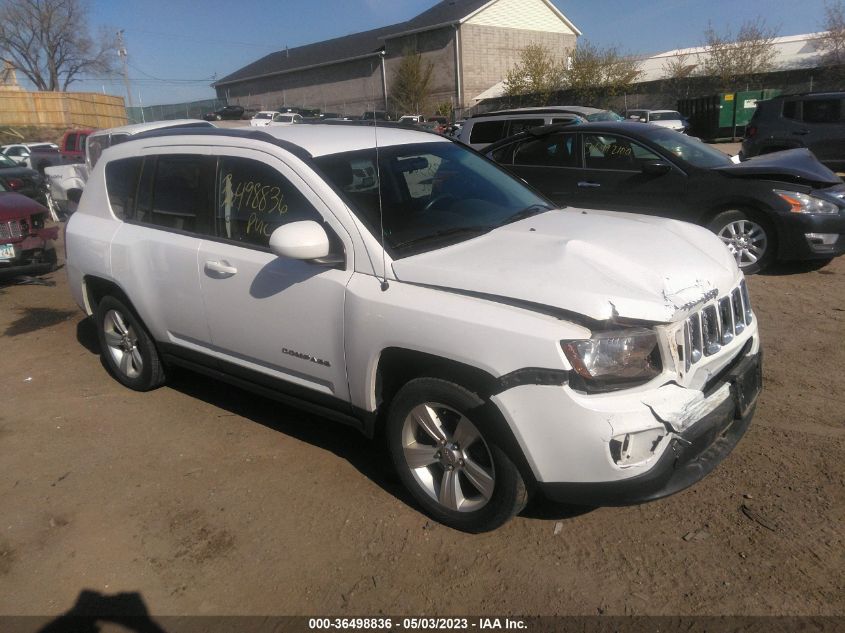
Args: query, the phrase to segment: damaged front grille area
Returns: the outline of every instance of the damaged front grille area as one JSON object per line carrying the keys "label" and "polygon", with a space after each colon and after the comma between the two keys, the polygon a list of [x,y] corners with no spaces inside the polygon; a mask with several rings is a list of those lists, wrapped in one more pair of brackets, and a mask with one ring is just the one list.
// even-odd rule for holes
{"label": "damaged front grille area", "polygon": [[0,239],[16,239],[22,236],[21,226],[18,220],[13,220],[8,222],[0,222]]}
{"label": "damaged front grille area", "polygon": [[753,315],[746,283],[744,279],[740,285],[727,295],[706,306],[688,318],[684,324],[683,333],[683,345],[681,351],[686,373],[704,357],[712,356],[728,345],[752,323]]}

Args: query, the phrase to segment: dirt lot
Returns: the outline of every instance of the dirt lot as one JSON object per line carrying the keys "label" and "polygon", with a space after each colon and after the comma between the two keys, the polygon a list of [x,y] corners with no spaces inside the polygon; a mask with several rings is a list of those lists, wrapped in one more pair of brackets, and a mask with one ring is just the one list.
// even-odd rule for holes
{"label": "dirt lot", "polygon": [[802,615],[845,614],[845,565],[843,560],[845,417],[842,369],[845,365],[845,261],[844,257],[818,270],[795,266],[749,280],[765,343],[765,386],[753,426],[730,458],[700,485],[668,499],[638,507],[580,510],[537,503],[497,532],[475,537],[427,521],[399,486],[379,448],[351,430],[189,373],[175,373],[169,386],[147,394],[132,393],[108,377],[100,362],[93,328],[71,301],[63,270],[49,276],[56,286],[0,286],[0,555],[0,614],[58,614],[69,609],[84,589],[103,593],[138,592],[153,614],[586,614],[791,614]]}

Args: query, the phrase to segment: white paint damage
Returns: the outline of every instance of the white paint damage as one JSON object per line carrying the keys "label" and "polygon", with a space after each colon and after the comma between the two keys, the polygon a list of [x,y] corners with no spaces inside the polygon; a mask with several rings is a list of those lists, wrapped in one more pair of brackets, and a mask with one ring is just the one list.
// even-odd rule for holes
{"label": "white paint damage", "polygon": [[[505,297],[561,309],[601,321],[623,318],[665,323],[676,321],[710,298],[725,294],[739,283],[741,276],[733,259],[718,238],[700,227],[668,219],[617,213],[566,209],[547,212],[449,247],[395,261],[392,267],[399,280]],[[700,279],[703,270],[708,271],[708,280]]]}
{"label": "white paint damage", "polygon": [[658,419],[670,426],[673,431],[680,433],[696,422],[704,418],[730,397],[730,385],[725,383],[709,397],[705,397],[701,391],[684,388],[674,384],[667,384],[649,393],[647,397],[642,399],[642,403],[647,406]]}

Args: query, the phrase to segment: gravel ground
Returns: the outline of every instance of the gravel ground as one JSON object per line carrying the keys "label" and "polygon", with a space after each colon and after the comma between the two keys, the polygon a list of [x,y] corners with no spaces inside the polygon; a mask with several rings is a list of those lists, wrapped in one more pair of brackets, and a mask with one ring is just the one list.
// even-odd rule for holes
{"label": "gravel ground", "polygon": [[667,499],[638,507],[578,509],[537,502],[497,532],[474,537],[429,521],[402,490],[380,448],[352,430],[187,372],[175,373],[167,386],[146,394],[129,391],[110,378],[100,364],[94,328],[71,301],[63,270],[47,276],[55,286],[0,286],[0,519],[0,614],[60,614],[71,607],[84,589],[105,594],[136,592],[154,614],[386,614],[845,615],[843,548],[845,421],[842,369],[845,364],[845,257],[822,267],[793,266],[748,279],[765,346],[765,384],[753,425],[732,456],[699,485]]}

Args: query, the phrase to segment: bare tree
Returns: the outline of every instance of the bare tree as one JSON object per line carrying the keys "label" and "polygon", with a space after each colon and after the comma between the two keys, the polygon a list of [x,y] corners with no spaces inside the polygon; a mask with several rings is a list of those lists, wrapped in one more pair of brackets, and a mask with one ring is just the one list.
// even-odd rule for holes
{"label": "bare tree", "polygon": [[400,114],[423,114],[428,106],[431,94],[431,82],[434,69],[434,63],[423,61],[422,54],[408,49],[405,53],[395,72],[391,89],[391,95],[394,109]]}
{"label": "bare tree", "polygon": [[616,47],[600,48],[584,40],[578,44],[572,55],[566,75],[566,87],[572,90],[583,100],[593,100],[600,94],[607,96],[613,96],[626,92],[640,73],[639,61],[629,56],[622,55]]}
{"label": "bare tree", "polygon": [[705,49],[701,65],[702,74],[716,78],[724,89],[733,89],[737,83],[749,80],[752,75],[768,72],[774,68],[774,58],[776,54],[773,44],[777,33],[776,29],[768,27],[762,17],[741,24],[735,36],[730,29],[720,33],[709,23],[704,33],[705,41]]}
{"label": "bare tree", "polygon": [[11,63],[39,89],[49,91],[65,91],[72,82],[80,80],[85,73],[105,73],[112,69],[116,51],[114,40],[102,31],[96,39],[91,36],[88,24],[88,6],[81,0],[1,0],[0,5],[0,58]]}
{"label": "bare tree", "polygon": [[509,97],[531,95],[538,105],[546,105],[553,94],[563,87],[563,77],[565,69],[562,60],[556,57],[550,49],[540,44],[530,44],[521,51],[519,61],[507,74],[504,84],[504,94]]}
{"label": "bare tree", "polygon": [[825,1],[825,17],[822,29],[827,33],[820,39],[819,44],[823,54],[824,63],[830,65],[838,65],[845,64],[845,5],[842,0],[838,0],[829,4]]}

